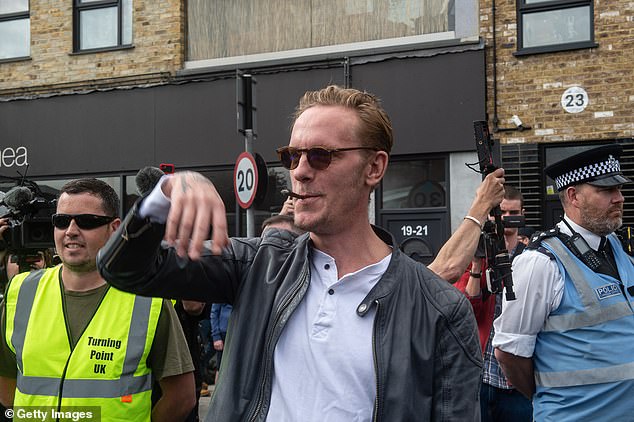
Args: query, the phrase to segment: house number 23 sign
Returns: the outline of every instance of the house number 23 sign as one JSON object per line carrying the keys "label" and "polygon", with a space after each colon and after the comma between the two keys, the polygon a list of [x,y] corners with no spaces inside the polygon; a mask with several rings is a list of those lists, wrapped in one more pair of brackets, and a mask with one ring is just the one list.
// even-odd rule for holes
{"label": "house number 23 sign", "polygon": [[567,89],[563,94],[561,98],[561,104],[565,111],[569,113],[579,113],[583,111],[587,106],[589,101],[587,92],[582,87],[574,86]]}

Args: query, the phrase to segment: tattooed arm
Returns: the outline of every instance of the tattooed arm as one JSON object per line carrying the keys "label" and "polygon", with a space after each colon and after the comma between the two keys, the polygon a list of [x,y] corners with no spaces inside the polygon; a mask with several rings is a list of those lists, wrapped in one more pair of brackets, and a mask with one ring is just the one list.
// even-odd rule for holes
{"label": "tattooed arm", "polygon": [[[220,196],[210,181],[197,173],[183,172],[162,179],[152,192],[134,205],[120,226],[97,255],[97,266],[103,278],[118,289],[148,296],[225,303],[231,303],[235,298],[242,272],[251,261],[245,254],[252,254],[252,245],[238,243],[238,249],[228,243],[225,209]],[[211,250],[207,250],[210,228],[213,229],[213,242]],[[177,246],[171,248],[167,243]]]}
{"label": "tattooed arm", "polygon": [[166,197],[170,198],[171,204],[166,224],[165,240],[170,244],[175,245],[179,256],[189,255],[190,259],[197,260],[200,256],[203,246],[203,242],[208,239],[210,225],[213,229],[213,237],[212,252],[218,255],[228,242],[226,215],[225,208],[221,198],[211,181],[198,173],[186,171],[174,174],[165,181],[161,187]]}

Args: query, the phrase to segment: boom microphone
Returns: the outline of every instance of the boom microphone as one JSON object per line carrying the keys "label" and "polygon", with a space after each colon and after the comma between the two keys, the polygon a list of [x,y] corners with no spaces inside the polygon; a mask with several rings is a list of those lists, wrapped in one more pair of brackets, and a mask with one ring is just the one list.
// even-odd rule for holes
{"label": "boom microphone", "polygon": [[162,176],[166,175],[162,170],[156,167],[151,166],[147,166],[138,171],[136,176],[135,181],[138,193],[143,196],[150,192],[156,185]]}
{"label": "boom microphone", "polygon": [[14,210],[19,209],[30,202],[33,198],[33,194],[29,188],[22,186],[16,186],[8,191],[0,202],[0,205],[3,205],[10,209]]}
{"label": "boom microphone", "polygon": [[143,196],[153,190],[156,185],[159,181],[165,174],[162,170],[156,167],[147,166],[139,170],[135,178],[135,181],[138,193]]}

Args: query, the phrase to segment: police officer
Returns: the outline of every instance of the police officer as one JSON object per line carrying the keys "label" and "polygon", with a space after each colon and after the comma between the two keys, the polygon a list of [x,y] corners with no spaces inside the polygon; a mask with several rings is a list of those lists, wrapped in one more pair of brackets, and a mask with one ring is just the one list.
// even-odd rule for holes
{"label": "police officer", "polygon": [[503,313],[494,323],[496,356],[511,383],[533,401],[535,421],[629,420],[634,411],[634,313],[634,265],[613,232],[621,226],[624,200],[621,190],[623,184],[631,181],[621,173],[619,160],[622,150],[621,145],[611,144],[586,151],[547,167],[545,172],[555,181],[565,214],[563,220],[553,230],[543,233],[530,244],[525,252],[513,261],[513,275],[517,300],[503,302]]}

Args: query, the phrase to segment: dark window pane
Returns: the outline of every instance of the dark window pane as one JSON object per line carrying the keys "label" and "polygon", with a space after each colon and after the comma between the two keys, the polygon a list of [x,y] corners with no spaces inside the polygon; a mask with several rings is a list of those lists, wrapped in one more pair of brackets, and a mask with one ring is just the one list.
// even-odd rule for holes
{"label": "dark window pane", "polygon": [[[54,179],[50,180],[37,180],[36,182],[39,187],[43,192],[58,195],[63,185],[72,180],[77,180],[75,179]],[[105,182],[113,188],[121,200],[120,183],[120,176],[112,176],[110,177],[98,177],[96,178],[104,182]]]}
{"label": "dark window pane", "polygon": [[233,185],[233,169],[225,170],[201,171],[200,173],[211,180],[222,199],[226,209],[228,229],[230,236],[235,236],[236,215],[235,210],[236,202]]}
{"label": "dark window pane", "polygon": [[446,207],[446,160],[441,158],[391,162],[389,166],[383,181],[382,208],[388,209],[442,207]]}

